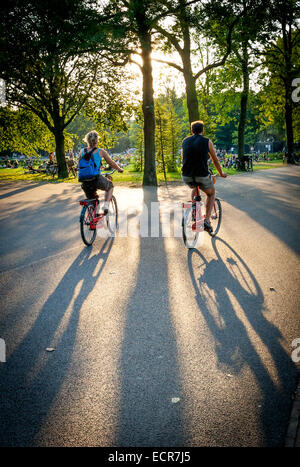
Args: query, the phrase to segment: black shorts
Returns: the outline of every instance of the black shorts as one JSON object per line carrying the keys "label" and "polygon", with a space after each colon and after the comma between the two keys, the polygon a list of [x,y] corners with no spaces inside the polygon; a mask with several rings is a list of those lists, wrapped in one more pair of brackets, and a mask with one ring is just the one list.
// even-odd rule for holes
{"label": "black shorts", "polygon": [[99,189],[104,191],[108,191],[113,187],[113,183],[105,177],[101,175],[98,175],[94,180],[88,181],[84,181],[81,186],[83,190],[85,193],[87,199],[91,199],[95,197],[95,194],[98,188]]}

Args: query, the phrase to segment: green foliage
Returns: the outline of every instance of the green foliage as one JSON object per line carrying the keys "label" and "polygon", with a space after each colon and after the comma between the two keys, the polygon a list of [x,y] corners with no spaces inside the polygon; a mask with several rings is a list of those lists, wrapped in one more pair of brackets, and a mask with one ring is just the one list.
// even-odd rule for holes
{"label": "green foliage", "polygon": [[144,161],[144,141],[143,128],[144,124],[142,106],[140,105],[135,108],[135,120],[130,122],[129,134],[130,144],[133,147],[137,149],[134,155],[134,170],[139,172],[143,171]]}
{"label": "green foliage", "polygon": [[[141,47],[141,27],[150,34],[157,28],[151,45],[162,52],[181,51],[181,58],[190,59],[191,74],[197,81],[197,93],[199,116],[205,123],[205,133],[219,147],[229,149],[237,140],[243,82],[242,69],[246,62],[248,73],[253,72],[262,53],[266,68],[261,69],[259,87],[249,91],[245,135],[246,145],[270,137],[280,141],[284,138],[285,128],[286,83],[300,76],[300,62],[299,25],[296,20],[300,2],[293,0],[264,1],[238,0],[212,0],[187,5],[188,0],[150,0],[111,0],[101,9],[96,1],[86,0],[39,0],[20,1],[12,0],[1,6],[1,26],[4,31],[1,41],[0,76],[6,80],[8,101],[16,106],[0,108],[0,150],[8,149],[30,155],[41,149],[48,151],[55,150],[54,134],[58,127],[65,137],[65,149],[81,144],[85,133],[96,128],[100,135],[100,146],[122,151],[129,146],[137,148],[134,158],[136,171],[143,171],[145,153],[143,133],[143,114],[141,105],[133,107],[126,74],[121,64],[127,61],[131,52],[138,53]],[[181,140],[190,133],[186,94],[178,98],[175,91],[168,89],[155,100],[156,134],[155,132],[157,168],[165,173],[177,170]],[[208,63],[222,58],[228,46],[228,28],[234,19],[238,19],[232,34],[232,53],[222,67],[207,70],[200,78],[192,69],[203,70]],[[295,140],[300,139],[300,120],[299,103],[293,103],[293,125]],[[288,54],[285,48],[281,19],[290,27],[292,48]],[[268,23],[265,13],[277,19]],[[263,43],[266,48],[257,47],[257,43]],[[172,15],[172,21],[164,21]],[[134,112],[135,120],[130,120]]]}
{"label": "green foliage", "polygon": [[163,96],[156,100],[155,104],[156,114],[156,160],[158,169],[163,171],[163,173],[176,171],[180,158],[179,152],[181,146],[183,125],[179,117],[176,112],[176,108],[173,95],[169,92],[166,96]]}
{"label": "green foliage", "polygon": [[156,149],[156,160],[157,166],[159,171],[163,171],[165,179],[166,181],[166,173],[167,167],[166,169],[167,147],[167,139],[168,135],[167,130],[167,114],[166,105],[158,101],[157,100],[155,107],[156,129],[155,139]]}
{"label": "green foliage", "polygon": [[[110,49],[111,37],[106,33],[99,9],[98,2],[90,0],[52,0],[30,0],[23,2],[13,0],[0,7],[0,27],[6,32],[1,37],[1,48],[6,51],[0,56],[0,77],[6,81],[7,101],[21,108],[25,108],[36,114],[40,119],[56,137],[56,150],[60,176],[66,176],[67,172],[64,154],[65,146],[69,147],[71,135],[66,133],[66,128],[80,112],[85,114],[96,122],[96,128],[101,131],[103,144],[107,145],[113,135],[109,128],[113,126],[113,132],[126,127],[123,120],[125,98],[122,97],[117,85],[121,78],[120,72],[109,61],[114,56]],[[109,48],[109,59],[105,54]],[[67,138],[65,142],[63,136]]]}
{"label": "green foliage", "polygon": [[285,106],[287,101],[291,103],[292,109],[294,137],[296,141],[300,139],[300,119],[299,117],[300,103],[294,102],[291,98],[293,88],[291,86],[287,96],[287,85],[295,78],[300,77],[300,36],[299,31],[293,30],[291,36],[293,46],[290,51],[290,56],[288,62],[284,49],[284,45],[282,37],[278,38],[275,44],[269,44],[266,48],[266,61],[267,67],[260,74],[260,82],[262,86],[260,94],[261,104],[260,121],[267,134],[275,134],[280,139],[284,138],[285,126]]}
{"label": "green foliage", "polygon": [[117,141],[114,146],[110,148],[110,151],[113,153],[122,153],[126,151],[130,146],[130,140],[128,135],[122,134],[118,133],[120,134],[116,134]]}
{"label": "green foliage", "polygon": [[0,150],[2,151],[7,150],[19,152],[28,156],[37,155],[38,149],[50,152],[55,150],[55,143],[53,134],[49,130],[36,115],[29,111],[24,109],[20,110],[14,110],[8,107],[0,107]]}

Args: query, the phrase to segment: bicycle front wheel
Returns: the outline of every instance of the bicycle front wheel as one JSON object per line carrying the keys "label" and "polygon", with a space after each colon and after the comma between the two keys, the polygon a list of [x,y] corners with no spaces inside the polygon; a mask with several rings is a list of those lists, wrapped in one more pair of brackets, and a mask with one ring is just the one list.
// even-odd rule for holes
{"label": "bicycle front wheel", "polygon": [[90,205],[83,206],[80,217],[80,230],[82,239],[85,244],[85,245],[90,246],[94,242],[96,235],[96,229],[91,229],[90,226],[93,219],[94,207],[92,204],[88,204]]}
{"label": "bicycle front wheel", "polygon": [[113,236],[115,235],[118,228],[118,209],[116,199],[113,195],[111,200],[110,200],[108,212],[106,215],[106,221],[107,227],[109,231],[112,235]]}
{"label": "bicycle front wheel", "polygon": [[213,230],[209,233],[213,238],[218,232],[219,231],[222,217],[222,209],[220,200],[216,197],[213,207],[212,212],[210,218],[211,225]]}
{"label": "bicycle front wheel", "polygon": [[183,215],[182,222],[182,234],[184,243],[187,248],[192,249],[196,246],[198,240],[199,234],[199,232],[198,232],[192,228],[195,223],[193,219],[193,215],[192,208],[187,208],[184,213]]}

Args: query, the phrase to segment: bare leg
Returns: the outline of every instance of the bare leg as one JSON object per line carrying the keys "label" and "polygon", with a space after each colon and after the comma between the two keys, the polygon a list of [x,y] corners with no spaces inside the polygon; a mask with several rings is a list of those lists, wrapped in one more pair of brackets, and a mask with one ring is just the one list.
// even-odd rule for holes
{"label": "bare leg", "polygon": [[215,199],[215,189],[213,186],[212,188],[206,190],[202,190],[206,193],[207,196],[206,203],[206,219],[210,219],[211,214]]}
{"label": "bare leg", "polygon": [[104,197],[105,201],[110,201],[112,197],[113,192],[113,188],[110,188],[109,190],[105,192],[105,196]]}
{"label": "bare leg", "polygon": [[196,187],[192,189],[191,196],[191,200],[194,201],[194,196],[197,196],[197,191]]}

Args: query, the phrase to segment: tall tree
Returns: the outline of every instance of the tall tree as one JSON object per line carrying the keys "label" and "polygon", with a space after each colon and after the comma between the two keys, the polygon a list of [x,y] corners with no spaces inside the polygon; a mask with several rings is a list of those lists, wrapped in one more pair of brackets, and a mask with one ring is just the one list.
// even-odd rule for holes
{"label": "tall tree", "polygon": [[273,78],[279,80],[283,87],[284,93],[285,122],[288,159],[291,163],[293,160],[294,140],[293,117],[293,111],[295,107],[295,103],[292,98],[294,89],[293,84],[294,79],[300,77],[300,63],[299,59],[300,41],[300,4],[299,0],[273,0],[269,6],[269,13],[274,21],[270,21],[268,34],[269,38],[265,50],[266,64]]}
{"label": "tall tree", "polygon": [[[153,31],[159,20],[175,13],[182,8],[181,3],[165,2],[154,0],[111,0],[107,6],[106,13],[108,19],[107,25],[111,24],[112,30],[123,31],[123,37],[127,36],[131,38],[132,44],[128,43],[127,47],[122,46],[118,49],[121,54],[128,55],[127,60],[138,65],[141,71],[143,79],[143,103],[142,103],[144,123],[144,168],[143,185],[157,185],[155,162],[155,117],[151,53],[153,48]],[[132,54],[139,54],[142,60],[142,64],[129,57]],[[201,0],[191,0],[185,4],[187,5],[199,2]],[[114,49],[118,48],[117,44]]]}
{"label": "tall tree", "polygon": [[109,95],[109,87],[115,87],[114,77],[110,66],[109,73],[105,74],[105,63],[101,58],[100,51],[105,43],[104,33],[98,25],[99,14],[94,6],[95,2],[91,0],[29,0],[25,2],[21,0],[9,0],[0,7],[0,24],[2,31],[0,45],[1,50],[0,67],[0,75],[7,83],[7,101],[28,109],[38,116],[54,136],[60,178],[67,176],[64,134],[65,130],[79,112],[89,103],[100,106],[104,95]]}
{"label": "tall tree", "polygon": [[[265,40],[264,34],[266,27],[266,7],[268,2],[264,0],[229,0],[228,5],[234,15],[235,9],[241,13],[236,17],[237,21],[231,36],[231,47],[232,53],[229,59],[231,68],[236,69],[236,74],[240,75],[241,79],[240,108],[240,112],[238,126],[238,156],[240,160],[240,167],[244,168],[245,133],[246,132],[248,99],[250,90],[250,78],[251,74],[258,64],[255,60],[254,49],[261,47],[260,42]],[[215,28],[211,28],[208,23],[208,31],[211,36],[214,36],[214,41],[222,45],[222,38],[215,34]],[[214,25],[218,25],[218,28],[222,28],[222,24],[216,16]]]}
{"label": "tall tree", "polygon": [[181,142],[184,134],[182,130],[186,130],[187,126],[185,122],[182,122],[176,110],[176,105],[179,99],[176,96],[175,89],[166,88],[165,93],[160,95],[155,101],[156,125],[156,158],[159,168],[162,168],[164,173],[169,172],[173,172],[177,170],[177,162],[180,150]]}
{"label": "tall tree", "polygon": [[157,100],[155,109],[156,123],[156,159],[159,165],[163,171],[165,182],[167,182],[166,172],[167,168],[166,167],[167,151],[166,147],[167,139],[167,126],[166,109],[166,105]]}
{"label": "tall tree", "polygon": [[[157,61],[167,64],[183,73],[185,82],[189,120],[191,122],[199,119],[199,110],[197,93],[196,88],[196,82],[203,74],[214,68],[224,65],[231,51],[231,39],[233,30],[242,13],[239,5],[228,8],[228,2],[211,1],[196,7],[186,0],[177,0],[175,6],[173,1],[167,0],[158,1],[164,6],[168,7],[170,14],[176,19],[168,25],[163,22],[164,17],[155,25],[155,29],[163,43],[163,50],[168,51],[175,50],[179,55],[182,64],[158,59]],[[207,34],[207,29],[213,31],[213,35],[219,37],[219,55],[212,62],[207,64],[196,71],[193,70],[193,57],[196,53],[201,54],[201,46],[195,49],[195,40],[201,35]],[[221,23],[223,27],[218,30],[215,25]]]}
{"label": "tall tree", "polygon": [[[125,57],[123,64],[126,64],[130,60],[140,68],[143,79],[143,99],[142,104],[144,127],[144,166],[143,185],[157,185],[155,162],[155,122],[152,69],[151,54],[152,50],[151,35],[153,18],[157,12],[155,9],[155,2],[144,0],[111,0],[105,10],[107,19],[106,26],[108,30],[110,26],[113,35],[119,32],[123,33],[123,37],[128,36],[132,41],[125,47],[124,42],[120,45],[116,44],[113,50],[118,50],[121,56]],[[131,58],[131,54],[136,54],[139,53],[142,59],[142,65]]]}
{"label": "tall tree", "polygon": [[177,170],[177,161],[179,154],[182,138],[181,139],[182,129],[182,125],[179,116],[177,115],[175,106],[171,96],[168,94],[167,107],[167,150],[169,156],[167,162],[167,168],[169,172],[173,172]]}
{"label": "tall tree", "polygon": [[253,60],[253,53],[251,56],[251,44],[254,44],[258,37],[259,30],[257,27],[258,20],[260,23],[260,29],[264,28],[264,16],[261,11],[261,4],[252,4],[251,0],[242,0],[241,3],[244,14],[242,16],[234,32],[233,45],[232,47],[235,58],[236,65],[240,72],[242,79],[242,88],[240,100],[240,116],[238,126],[238,156],[240,160],[240,164],[241,168],[245,169],[244,157],[245,139],[245,135],[247,119],[247,110],[250,87],[250,76],[257,65]]}

